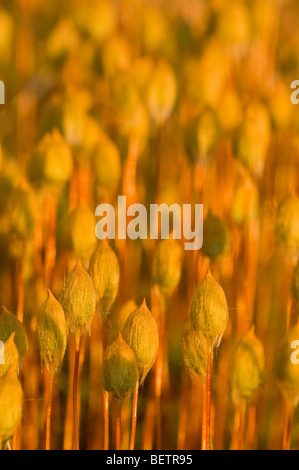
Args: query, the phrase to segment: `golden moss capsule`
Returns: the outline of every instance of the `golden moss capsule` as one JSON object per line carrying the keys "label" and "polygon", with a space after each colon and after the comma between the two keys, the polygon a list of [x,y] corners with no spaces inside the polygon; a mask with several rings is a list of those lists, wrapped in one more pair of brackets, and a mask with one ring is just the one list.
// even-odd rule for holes
{"label": "golden moss capsule", "polygon": [[203,225],[203,245],[202,249],[205,255],[209,257],[214,258],[223,254],[224,254],[227,247],[228,241],[228,234],[227,229],[224,223],[220,218],[213,214],[209,211]]}
{"label": "golden moss capsule", "polygon": [[44,181],[44,180],[54,185],[63,185],[70,179],[73,168],[73,162],[71,152],[69,146],[65,141],[57,129],[55,129],[47,134],[46,134],[40,143],[30,165],[29,172],[32,180],[40,183]]}
{"label": "golden moss capsule", "polygon": [[22,409],[23,393],[21,385],[17,377],[16,371],[11,367],[6,374],[0,377],[0,443],[12,437],[20,421],[22,414]]}
{"label": "golden moss capsule", "polygon": [[196,330],[200,331],[207,340],[209,347],[218,346],[225,330],[229,319],[227,302],[224,291],[217,281],[213,277],[209,270],[204,279],[196,289],[191,302],[189,314],[192,327]]}
{"label": "golden moss capsule", "polygon": [[120,273],[118,258],[112,248],[108,244],[106,240],[100,243],[92,255],[90,261],[90,274],[96,290],[98,305],[98,309],[100,313],[108,313],[110,310],[115,300],[118,293]]}
{"label": "golden moss capsule", "polygon": [[[6,372],[12,367],[18,374],[19,366],[19,353],[14,341],[15,333],[12,333],[12,334],[4,344],[3,347],[3,355],[4,361],[3,365],[0,360],[0,376],[2,376],[6,374]],[[0,350],[2,353],[1,344],[0,346]],[[0,359],[1,359],[1,353],[0,355]]]}
{"label": "golden moss capsule", "polygon": [[188,369],[191,375],[201,375],[204,379],[206,375],[207,363],[207,342],[206,338],[202,335],[200,331],[193,329],[191,324],[188,321],[184,326],[182,333],[181,342],[182,351],[185,365]]}
{"label": "golden moss capsule", "polygon": [[263,385],[265,374],[265,362],[264,349],[262,343],[254,334],[254,329],[251,329],[238,343],[235,349],[231,366],[231,384],[233,392],[242,397],[249,397]]}
{"label": "golden moss capsule", "polygon": [[68,230],[69,242],[70,248],[76,258],[88,260],[94,248],[96,243],[95,230],[95,217],[92,211],[86,206],[80,205],[70,213],[69,218],[68,226]]}
{"label": "golden moss capsule", "polygon": [[[273,372],[275,380],[280,389],[290,406],[293,406],[297,404],[299,399],[299,367],[298,367],[296,350],[298,347],[296,343],[299,338],[299,325],[297,324],[288,331],[281,339],[278,344],[274,355],[273,364]],[[293,355],[296,356],[294,359]]]}
{"label": "golden moss capsule", "polygon": [[159,336],[156,322],[151,312],[147,307],[145,300],[140,306],[130,314],[124,325],[122,333],[124,339],[134,352],[137,358],[138,366],[141,378],[141,382],[143,382],[147,374],[151,368],[158,354],[159,340]]}
{"label": "golden moss capsule", "polygon": [[28,342],[26,333],[23,324],[18,320],[16,316],[9,312],[6,308],[2,306],[0,312],[0,341],[6,342],[14,332],[14,341],[19,353],[20,361],[24,358],[28,350]]}
{"label": "golden moss capsule", "polygon": [[258,194],[257,187],[249,176],[243,176],[237,183],[234,189],[232,206],[231,210],[231,214],[232,220],[236,225],[241,225],[257,217],[258,213]]}
{"label": "golden moss capsule", "polygon": [[82,334],[90,330],[93,318],[96,308],[96,294],[92,279],[85,269],[81,266],[81,261],[79,260],[76,265],[67,276],[64,282],[60,302],[65,312],[67,323],[70,331],[75,331],[79,330],[80,334]]}
{"label": "golden moss capsule", "polygon": [[115,35],[105,41],[102,53],[102,63],[104,71],[106,76],[111,78],[121,71],[126,69],[129,67],[131,60],[131,53],[130,46],[124,38],[119,35]]}
{"label": "golden moss capsule", "polygon": [[236,48],[237,47],[245,48],[243,47],[249,46],[250,36],[250,18],[247,6],[245,4],[238,2],[231,2],[225,6],[220,16],[219,21],[219,31],[220,35],[228,46]]}
{"label": "golden moss capsule", "polygon": [[107,349],[104,355],[102,374],[102,383],[105,391],[112,392],[116,398],[123,398],[128,393],[134,390],[138,380],[138,373],[137,360],[135,354],[119,333],[117,338]]}
{"label": "golden moss capsule", "polygon": [[180,280],[182,264],[182,251],[179,243],[173,239],[169,239],[165,240],[162,240],[158,245],[156,250],[153,264],[152,275],[153,283],[157,285],[162,293],[170,295],[177,286]]}
{"label": "golden moss capsule", "polygon": [[291,289],[293,297],[298,303],[299,301],[299,261],[294,268],[292,278]]}
{"label": "golden moss capsule", "polygon": [[283,243],[290,252],[297,254],[299,249],[299,199],[297,194],[291,194],[283,199],[280,203],[277,209],[276,220],[276,235],[278,240]]}
{"label": "golden moss capsule", "polygon": [[121,166],[120,155],[117,147],[107,136],[101,138],[98,146],[94,156],[94,171],[96,183],[100,186],[108,190],[114,190],[117,188],[121,175]]}
{"label": "golden moss capsule", "polygon": [[211,108],[207,107],[199,116],[189,122],[186,128],[184,139],[186,152],[192,162],[199,162],[202,164],[207,164],[207,159],[211,157],[218,143],[220,135],[220,130],[217,116]]}
{"label": "golden moss capsule", "polygon": [[240,128],[236,134],[234,141],[233,149],[234,155],[245,167],[249,168],[252,173],[258,176],[262,174],[271,136],[271,125],[269,113],[266,107],[260,103],[253,103],[247,108],[244,120]]}
{"label": "golden moss capsule", "polygon": [[147,101],[150,112],[153,119],[158,126],[163,125],[169,117],[175,104],[177,89],[176,79],[173,71],[167,62],[161,60],[157,65],[149,84],[149,87],[147,93]]}
{"label": "golden moss capsule", "polygon": [[59,370],[62,364],[67,344],[67,325],[63,308],[50,291],[48,289],[48,297],[39,310],[37,327],[38,335],[38,340],[41,358],[48,370],[53,374]]}
{"label": "golden moss capsule", "polygon": [[48,58],[55,63],[61,65],[65,59],[69,56],[76,45],[79,41],[78,35],[76,31],[72,22],[66,19],[63,19],[57,24],[51,32],[46,45],[46,50]]}

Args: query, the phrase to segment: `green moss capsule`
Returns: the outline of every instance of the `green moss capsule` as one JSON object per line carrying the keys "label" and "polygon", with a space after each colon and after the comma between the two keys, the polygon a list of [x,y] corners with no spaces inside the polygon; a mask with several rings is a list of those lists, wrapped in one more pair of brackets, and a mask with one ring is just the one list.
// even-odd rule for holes
{"label": "green moss capsule", "polygon": [[96,294],[93,282],[90,276],[82,266],[80,259],[75,266],[65,279],[60,300],[62,306],[65,312],[68,326],[70,331],[75,331],[79,330],[80,334],[82,334],[90,330],[93,318],[96,308]]}
{"label": "green moss capsule", "polygon": [[228,243],[228,232],[226,227],[223,221],[218,217],[214,215],[209,211],[205,220],[204,219],[203,230],[203,245],[202,249],[205,255],[211,258],[214,258],[221,255],[225,253]]}
{"label": "green moss capsule", "polygon": [[117,338],[106,350],[103,361],[102,378],[103,389],[114,394],[114,396],[121,399],[128,393],[134,390],[138,380],[138,370],[136,357],[133,351],[123,339],[120,333],[119,333]]}
{"label": "green moss capsule", "polygon": [[112,248],[108,244],[106,240],[100,243],[92,255],[90,261],[90,274],[96,290],[98,305],[98,309],[100,313],[108,313],[110,310],[115,300],[118,293],[120,272],[119,263],[116,255]]}
{"label": "green moss capsule", "polygon": [[255,335],[252,328],[238,343],[235,349],[231,366],[231,384],[233,392],[242,397],[249,397],[263,385],[265,374],[265,362],[264,349],[262,343]]}
{"label": "green moss capsule", "polygon": [[189,314],[192,327],[196,330],[200,331],[207,340],[209,347],[218,346],[220,342],[227,325],[229,317],[227,304],[225,294],[222,288],[219,284],[213,277],[209,270],[203,281],[200,283],[195,292],[191,302]]}
{"label": "green moss capsule", "polygon": [[48,296],[46,300],[42,305],[39,311],[37,327],[38,335],[38,339],[41,358],[48,370],[53,374],[59,370],[62,364],[67,344],[67,326],[64,312],[62,307],[49,290],[48,291]]}
{"label": "green moss capsule", "polygon": [[147,374],[151,368],[158,354],[159,336],[156,322],[153,316],[147,306],[145,301],[135,310],[129,316],[125,323],[122,333],[124,339],[134,352],[137,358],[138,366],[141,378],[141,382],[143,382]]}

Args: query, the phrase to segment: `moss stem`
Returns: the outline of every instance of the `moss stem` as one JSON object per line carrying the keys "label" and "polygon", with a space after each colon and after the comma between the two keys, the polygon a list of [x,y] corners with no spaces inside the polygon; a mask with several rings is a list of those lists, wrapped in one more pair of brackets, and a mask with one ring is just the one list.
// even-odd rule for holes
{"label": "moss stem", "polygon": [[130,446],[129,450],[134,450],[135,442],[136,431],[137,419],[137,412],[138,398],[138,394],[139,382],[137,382],[134,391],[133,399],[132,416],[132,425],[131,429]]}
{"label": "moss stem", "polygon": [[53,381],[53,375],[50,371],[46,371],[47,376],[47,380],[46,384],[47,388],[48,389],[46,394],[47,398],[46,413],[46,422],[45,441],[45,450],[50,450],[51,434],[51,423],[52,407],[52,403]]}
{"label": "moss stem", "polygon": [[76,333],[75,354],[74,378],[73,379],[73,450],[79,450],[79,433],[78,410],[78,381],[79,369],[80,347],[80,333],[77,329]]}
{"label": "moss stem", "polygon": [[211,411],[211,380],[212,358],[212,349],[208,344],[207,349],[207,364],[206,385],[206,450],[210,450],[210,433]]}
{"label": "moss stem", "polygon": [[106,391],[104,391],[104,450],[109,450],[109,393]]}

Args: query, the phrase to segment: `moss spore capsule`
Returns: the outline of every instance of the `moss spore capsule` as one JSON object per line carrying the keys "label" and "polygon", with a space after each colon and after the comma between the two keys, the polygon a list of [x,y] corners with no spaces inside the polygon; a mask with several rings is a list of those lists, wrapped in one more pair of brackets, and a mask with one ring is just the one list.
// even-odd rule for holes
{"label": "moss spore capsule", "polygon": [[151,368],[158,354],[159,336],[156,322],[152,314],[148,308],[144,299],[144,301],[137,309],[132,312],[126,321],[122,333],[124,339],[134,352],[137,358],[138,366],[140,373],[140,381],[143,382],[147,374]]}
{"label": "moss spore capsule", "polygon": [[48,296],[46,300],[42,305],[39,312],[37,326],[38,336],[38,340],[41,358],[48,370],[53,374],[59,370],[62,364],[67,344],[67,326],[64,312],[62,307],[58,301],[53,295],[49,289],[48,291]]}
{"label": "moss spore capsule", "polygon": [[180,280],[182,264],[182,250],[179,243],[173,239],[163,240],[158,244],[155,255],[153,264],[152,275],[153,281],[159,288],[161,292],[170,295],[177,286]]}
{"label": "moss spore capsule", "polygon": [[265,378],[265,358],[263,345],[255,335],[253,327],[237,344],[235,349],[231,366],[231,384],[233,392],[242,397],[249,397],[262,386]]}
{"label": "moss spore capsule", "polygon": [[112,392],[114,396],[121,399],[128,393],[133,391],[137,383],[139,375],[136,356],[130,347],[123,339],[120,332],[117,338],[106,350],[103,361],[102,378],[102,384],[105,391]]}
{"label": "moss spore capsule", "polygon": [[207,340],[209,347],[218,346],[220,342],[227,325],[229,317],[228,312],[228,308],[225,294],[222,288],[214,278],[209,270],[204,279],[197,288],[192,299],[189,314],[191,323],[193,328],[200,331]]}
{"label": "moss spore capsule", "polygon": [[89,270],[96,290],[98,305],[98,311],[104,314],[109,312],[115,300],[118,293],[120,273],[120,271],[118,259],[115,253],[106,240],[100,243],[92,255],[90,261],[90,266]]}
{"label": "moss spore capsule", "polygon": [[90,330],[96,307],[96,294],[93,282],[87,271],[83,268],[80,259],[75,266],[65,279],[60,300],[62,306],[65,312],[67,323],[70,331],[74,331],[79,330],[80,335]]}

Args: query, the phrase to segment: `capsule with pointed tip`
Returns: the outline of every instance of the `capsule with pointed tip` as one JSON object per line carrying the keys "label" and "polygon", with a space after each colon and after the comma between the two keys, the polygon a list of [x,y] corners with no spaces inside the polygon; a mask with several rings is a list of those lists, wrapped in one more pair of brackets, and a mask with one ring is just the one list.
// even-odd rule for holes
{"label": "capsule with pointed tip", "polygon": [[65,312],[67,324],[70,331],[79,331],[80,335],[90,330],[96,307],[96,294],[93,282],[87,271],[83,268],[80,259],[75,266],[65,279],[60,300],[60,302]]}
{"label": "capsule with pointed tip", "polygon": [[159,336],[156,322],[152,314],[148,308],[144,299],[142,304],[130,314],[124,325],[122,333],[124,339],[134,352],[137,358],[138,365],[140,376],[140,382],[142,383],[157,357],[159,344]]}
{"label": "capsule with pointed tip", "polygon": [[218,282],[214,278],[209,270],[205,277],[196,289],[191,302],[189,314],[192,327],[202,333],[208,343],[209,347],[219,346],[221,340],[229,319],[227,302],[224,291]]}
{"label": "capsule with pointed tip", "polygon": [[67,344],[67,326],[64,312],[62,307],[58,301],[53,295],[49,289],[48,291],[48,296],[46,300],[42,305],[39,311],[37,323],[38,340],[41,358],[48,370],[54,375],[60,368],[62,364]]}
{"label": "capsule with pointed tip", "polygon": [[106,240],[103,240],[98,246],[91,257],[89,271],[95,287],[96,291],[99,313],[105,314],[109,312],[118,294],[120,271],[118,259],[115,253]]}
{"label": "capsule with pointed tip", "polygon": [[107,349],[104,355],[102,373],[102,384],[105,391],[112,392],[114,396],[120,399],[124,397],[128,393],[134,390],[138,380],[138,369],[136,356],[130,347],[123,339],[120,332],[117,338]]}

